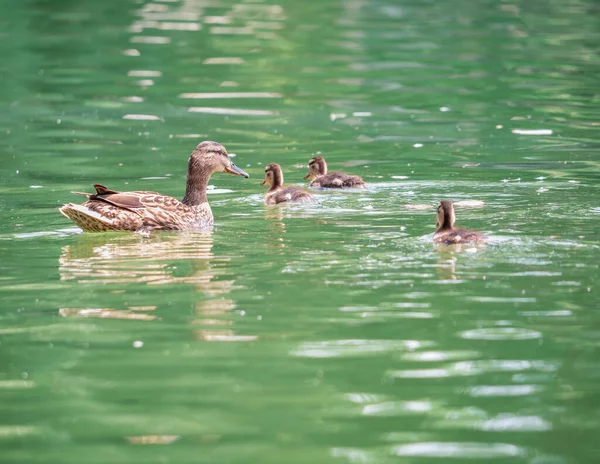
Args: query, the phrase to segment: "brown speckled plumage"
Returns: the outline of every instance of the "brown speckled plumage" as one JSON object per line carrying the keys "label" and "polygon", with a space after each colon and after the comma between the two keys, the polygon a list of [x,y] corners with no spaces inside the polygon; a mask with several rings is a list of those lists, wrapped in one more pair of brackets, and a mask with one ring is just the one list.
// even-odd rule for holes
{"label": "brown speckled plumage", "polygon": [[444,200],[438,205],[437,212],[437,229],[434,234],[433,241],[437,243],[449,244],[470,243],[477,243],[475,242],[485,243],[486,239],[479,233],[475,231],[457,228],[454,228],[455,216],[454,207],[450,201]]}
{"label": "brown speckled plumage", "polygon": [[310,187],[319,188],[367,188],[366,184],[361,177],[354,175],[350,175],[339,172],[327,173],[327,164],[322,156],[314,156],[309,162],[309,169],[308,173],[305,177],[305,180],[313,179],[309,184]]}
{"label": "brown speckled plumage", "polygon": [[172,197],[149,191],[117,192],[99,184],[95,184],[96,193],[92,194],[73,192],[87,197],[88,201],[80,205],[69,203],[60,208],[60,212],[85,231],[93,232],[122,231],[149,232],[155,230],[171,230],[204,229],[213,225],[213,215],[206,196],[206,189],[211,175],[215,172],[223,172],[248,177],[246,173],[232,163],[224,147],[216,142],[205,141],[199,144],[189,158],[186,190],[184,198],[180,201]]}
{"label": "brown speckled plumage", "polygon": [[273,163],[266,166],[265,171],[265,177],[261,185],[262,186],[268,184],[270,187],[265,196],[265,203],[270,205],[287,202],[314,202],[314,198],[309,193],[302,189],[297,187],[283,187],[283,174],[281,168],[278,164]]}

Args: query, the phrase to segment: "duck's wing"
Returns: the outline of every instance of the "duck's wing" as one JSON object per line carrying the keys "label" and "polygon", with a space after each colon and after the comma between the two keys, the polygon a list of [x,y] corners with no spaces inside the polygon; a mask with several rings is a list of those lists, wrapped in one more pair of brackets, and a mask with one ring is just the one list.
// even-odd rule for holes
{"label": "duck's wing", "polygon": [[120,193],[115,191],[111,190],[100,184],[94,184],[95,190],[96,188],[96,193],[92,194],[85,192],[72,191],[71,193],[78,195],[86,196],[88,199],[94,196],[101,194],[116,193]]}
{"label": "duck's wing", "polygon": [[99,199],[118,207],[131,210],[147,209],[148,210],[161,210],[167,212],[179,212],[188,208],[177,199],[169,196],[159,194],[155,192],[136,192],[125,192],[103,196]]}
{"label": "duck's wing", "polygon": [[311,194],[304,190],[300,188],[294,187],[290,188],[291,192],[290,192],[292,199],[292,201],[307,202],[313,202],[314,198]]}
{"label": "duck's wing", "polygon": [[97,195],[98,195],[119,194],[120,192],[109,189],[103,185],[101,184],[94,184],[94,186]]}
{"label": "duck's wing", "polygon": [[[85,196],[90,200],[107,201],[108,203],[112,203],[118,206],[126,208],[129,205],[137,204],[133,198],[134,197],[138,197],[144,195],[160,195],[159,193],[150,191],[121,192],[109,189],[105,186],[100,184],[94,184],[95,191],[97,192],[92,194],[85,192],[72,191],[73,194]],[[113,199],[110,202],[109,199]]]}
{"label": "duck's wing", "polygon": [[464,229],[454,229],[448,232],[443,232],[434,234],[434,242],[443,243],[449,245],[453,244],[466,243],[485,243],[486,241],[485,237],[478,232],[470,230]]}
{"label": "duck's wing", "polygon": [[276,203],[287,202],[310,202],[314,201],[314,197],[304,190],[296,187],[286,187],[277,191],[274,197]]}
{"label": "duck's wing", "polygon": [[363,188],[367,186],[360,176],[350,175],[340,172],[332,172],[318,177],[311,182],[310,186],[328,188]]}
{"label": "duck's wing", "polygon": [[327,174],[316,177],[309,185],[310,187],[333,188],[343,188],[343,180],[339,177],[338,173],[332,172]]}
{"label": "duck's wing", "polygon": [[91,201],[95,200],[107,203],[120,208],[136,211],[142,209],[159,209],[167,211],[180,211],[185,208],[183,204],[175,198],[150,191],[143,191],[121,192],[111,190],[104,186],[99,184],[94,184],[97,194],[89,194],[88,197]]}
{"label": "duck's wing", "polygon": [[93,231],[126,230],[148,232],[154,230],[182,230],[194,226],[204,218],[203,224],[212,225],[212,215],[208,204],[199,212],[188,207],[175,198],[154,192],[146,191],[118,192],[97,184],[95,194],[85,194],[89,200],[81,205],[67,204],[60,209],[61,213],[68,217],[85,230]]}
{"label": "duck's wing", "polygon": [[486,238],[480,233],[475,231],[469,230],[463,230],[462,238],[463,242],[471,242],[486,243]]}
{"label": "duck's wing", "polygon": [[335,184],[340,185],[344,188],[357,188],[366,187],[364,180],[360,176],[347,174],[340,172],[332,172],[331,175],[330,182]]}
{"label": "duck's wing", "polygon": [[348,175],[344,174],[344,175],[343,181],[344,187],[355,188],[366,188],[366,184],[363,179],[359,176],[355,175]]}

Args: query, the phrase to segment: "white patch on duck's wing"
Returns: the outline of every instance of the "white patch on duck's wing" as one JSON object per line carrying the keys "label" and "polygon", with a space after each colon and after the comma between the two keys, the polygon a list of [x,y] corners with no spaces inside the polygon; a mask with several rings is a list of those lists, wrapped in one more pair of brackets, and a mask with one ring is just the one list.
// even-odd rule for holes
{"label": "white patch on duck's wing", "polygon": [[287,193],[284,197],[287,201],[290,201],[292,199],[292,195],[291,193]]}

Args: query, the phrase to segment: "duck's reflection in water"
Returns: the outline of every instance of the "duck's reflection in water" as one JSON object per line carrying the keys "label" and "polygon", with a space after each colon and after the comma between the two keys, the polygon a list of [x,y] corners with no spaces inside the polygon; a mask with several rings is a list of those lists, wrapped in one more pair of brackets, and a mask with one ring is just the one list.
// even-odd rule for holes
{"label": "duck's reflection in water", "polygon": [[462,254],[466,254],[479,253],[485,249],[485,245],[467,243],[459,244],[454,244],[448,245],[446,244],[434,243],[434,250],[438,252],[439,256],[436,267],[438,275],[440,280],[459,280],[467,278],[473,279],[478,277],[476,275],[470,276],[462,274],[457,277],[456,272],[456,265],[458,261],[458,257]]}
{"label": "duck's reflection in water", "polygon": [[267,207],[264,214],[265,220],[268,220],[268,232],[265,236],[270,240],[265,244],[268,246],[278,248],[285,248],[284,235],[287,231],[285,223],[283,221],[283,212],[281,206],[276,206],[272,207]]}
{"label": "duck's reflection in water", "polygon": [[[74,281],[78,284],[93,286],[100,284],[108,292],[117,294],[126,292],[123,287],[129,284],[144,283],[149,286],[166,285],[191,285],[199,296],[194,304],[197,317],[191,320],[196,339],[208,341],[251,341],[257,337],[235,335],[232,330],[231,312],[236,308],[234,300],[222,297],[231,292],[235,281],[221,278],[226,272],[226,263],[231,259],[223,256],[215,257],[212,250],[214,242],[212,234],[192,232],[156,234],[148,238],[134,235],[121,235],[116,236],[83,234],[77,243],[63,247],[59,262],[60,279],[64,281]],[[83,308],[61,308],[58,313],[64,317],[85,317],[148,320],[158,319],[150,313],[158,307],[154,304],[138,305],[124,309],[89,307]],[[154,298],[149,293],[148,298]]]}
{"label": "duck's reflection in water", "polygon": [[[211,234],[185,232],[187,233],[159,234],[146,238],[131,234],[110,236],[106,234],[97,235],[85,234],[79,237],[78,243],[63,247],[59,261],[59,269],[61,280],[75,280],[79,283],[109,284],[143,282],[152,285],[186,283],[201,285],[213,279],[215,262],[227,262],[227,258],[216,259],[212,253],[213,239]],[[176,261],[188,261],[191,271],[189,275],[178,275]]]}
{"label": "duck's reflection in water", "polygon": [[440,280],[456,280],[456,267],[457,257],[453,253],[445,251],[440,253],[436,268],[438,276]]}

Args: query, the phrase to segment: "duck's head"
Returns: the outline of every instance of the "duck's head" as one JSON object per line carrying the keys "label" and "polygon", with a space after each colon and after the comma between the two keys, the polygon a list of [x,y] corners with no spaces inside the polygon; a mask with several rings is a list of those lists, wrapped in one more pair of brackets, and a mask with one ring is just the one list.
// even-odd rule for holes
{"label": "duck's head", "polygon": [[455,214],[453,205],[449,200],[444,200],[440,202],[437,208],[437,220],[436,227],[444,229],[451,229],[455,222]]}
{"label": "duck's head", "polygon": [[192,177],[198,174],[208,172],[210,174],[217,172],[223,172],[248,178],[248,174],[243,170],[236,166],[231,160],[224,146],[216,142],[210,141],[203,141],[195,148],[190,157],[188,167],[188,175]]}
{"label": "duck's head", "polygon": [[319,176],[327,174],[327,164],[322,156],[315,156],[309,160],[309,169],[307,174],[304,178],[305,180],[312,179]]}
{"label": "duck's head", "polygon": [[270,163],[265,168],[265,176],[260,186],[269,185],[271,189],[275,189],[283,185],[283,174],[280,165],[274,163]]}

